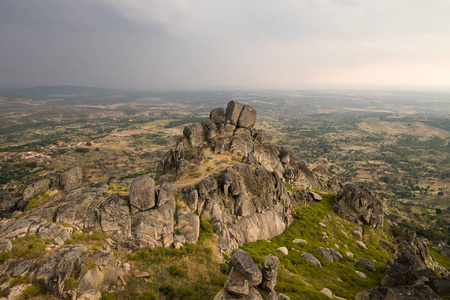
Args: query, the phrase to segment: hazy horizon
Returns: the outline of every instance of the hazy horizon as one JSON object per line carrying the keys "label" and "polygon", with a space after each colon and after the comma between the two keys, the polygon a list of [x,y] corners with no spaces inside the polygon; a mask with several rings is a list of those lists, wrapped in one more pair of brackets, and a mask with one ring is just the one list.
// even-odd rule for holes
{"label": "hazy horizon", "polygon": [[208,90],[300,90],[304,89],[325,90],[450,90],[450,19],[447,15],[450,10],[450,2],[442,0],[430,1],[419,0],[377,1],[373,3],[355,0],[261,1],[236,1],[216,2],[201,0],[186,1],[126,0],[89,0],[71,1],[66,0],[18,1],[0,0],[0,71],[0,88],[18,88],[67,85],[134,90],[167,90],[171,91]]}

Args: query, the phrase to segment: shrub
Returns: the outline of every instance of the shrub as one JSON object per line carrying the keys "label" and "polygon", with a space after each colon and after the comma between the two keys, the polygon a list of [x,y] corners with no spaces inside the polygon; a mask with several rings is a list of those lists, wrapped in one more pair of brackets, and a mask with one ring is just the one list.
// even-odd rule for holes
{"label": "shrub", "polygon": [[44,239],[38,237],[34,234],[31,234],[26,237],[14,240],[13,243],[12,256],[19,257],[27,259],[31,259],[35,258],[44,251],[46,247],[46,243]]}
{"label": "shrub", "polygon": [[77,287],[78,284],[79,283],[72,278],[69,278],[64,281],[65,289],[67,290],[71,290]]}
{"label": "shrub", "polygon": [[142,293],[138,295],[137,295],[135,299],[138,300],[152,300],[156,299],[155,295],[150,291],[147,291]]}
{"label": "shrub", "polygon": [[0,263],[2,263],[11,257],[11,253],[10,253],[6,251],[2,251],[1,253],[0,251]]}
{"label": "shrub", "polygon": [[200,223],[200,232],[198,242],[200,243],[204,241],[204,240],[213,236],[214,230],[213,232],[213,227],[208,221],[202,220]]}
{"label": "shrub", "polygon": [[168,297],[173,297],[174,295],[174,287],[171,285],[163,285],[159,287],[159,292],[160,292]]}
{"label": "shrub", "polygon": [[33,285],[27,287],[22,293],[22,297],[25,299],[29,299],[34,297],[40,294],[41,290],[39,286],[35,284],[31,284]]}
{"label": "shrub", "polygon": [[172,265],[169,267],[169,271],[170,275],[177,277],[184,277],[186,276],[186,272],[178,266]]}

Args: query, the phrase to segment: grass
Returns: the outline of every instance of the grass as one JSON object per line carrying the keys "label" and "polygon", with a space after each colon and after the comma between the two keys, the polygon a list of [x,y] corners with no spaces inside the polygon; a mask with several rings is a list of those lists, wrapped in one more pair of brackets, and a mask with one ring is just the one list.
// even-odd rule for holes
{"label": "grass", "polygon": [[449,268],[450,270],[450,258],[444,256],[440,254],[437,250],[436,250],[432,248],[437,246],[429,243],[428,247],[430,255],[438,264],[448,270]]}
{"label": "grass", "polygon": [[19,238],[12,241],[13,249],[12,247],[11,257],[23,260],[34,259],[40,256],[45,250],[47,241],[39,237],[34,234],[31,234],[23,238]]}
{"label": "grass", "polygon": [[[379,285],[382,275],[382,268],[391,255],[379,245],[382,239],[389,240],[383,230],[364,226],[364,242],[369,249],[357,249],[354,242],[358,239],[350,234],[356,225],[346,222],[335,215],[329,207],[335,196],[321,194],[324,200],[298,210],[295,215],[296,219],[292,225],[282,234],[269,240],[259,240],[240,247],[251,255],[260,268],[265,259],[264,255],[270,254],[278,256],[281,268],[275,288],[277,292],[282,292],[294,299],[328,299],[320,294],[320,290],[325,287],[329,288],[335,295],[349,299],[353,299],[357,292]],[[365,257],[369,257],[375,260],[376,272],[362,271],[367,274],[367,279],[360,279],[356,274],[352,262]],[[341,253],[345,259],[329,263],[314,250],[320,247],[332,248]],[[313,266],[301,257],[301,254],[307,252],[312,254],[321,261],[322,267]],[[286,257],[274,250],[284,245],[289,249],[289,253]],[[326,222],[327,228],[323,228],[318,224],[328,214],[334,217]],[[293,240],[300,238],[306,240],[308,244],[293,244]],[[354,258],[347,257],[346,250],[354,253]],[[323,232],[327,232],[328,238],[323,238]]]}
{"label": "grass", "polygon": [[180,249],[164,248],[149,249],[145,248],[137,250],[127,256],[135,272],[148,272],[150,276],[147,281],[130,274],[126,279],[127,284],[122,292],[118,292],[106,299],[212,299],[222,287],[227,277],[221,270],[227,267],[222,266],[218,258],[216,238],[212,231],[212,227],[208,222],[203,222],[201,232],[202,237],[202,242],[198,244],[187,244]]}

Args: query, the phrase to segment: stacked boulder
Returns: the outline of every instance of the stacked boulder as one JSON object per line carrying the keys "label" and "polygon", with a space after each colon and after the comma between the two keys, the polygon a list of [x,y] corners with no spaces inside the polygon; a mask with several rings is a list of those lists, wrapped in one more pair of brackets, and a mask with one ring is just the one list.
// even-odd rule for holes
{"label": "stacked boulder", "polygon": [[[276,173],[281,181],[287,181],[308,189],[313,189],[317,187],[323,178],[323,174],[317,176],[310,171],[303,162],[299,161],[295,156],[291,148],[279,147],[271,144],[263,133],[253,128],[256,122],[256,112],[251,106],[242,104],[236,101],[229,101],[226,111],[221,108],[217,108],[210,112],[209,119],[202,122],[186,126],[183,131],[183,136],[178,140],[175,150],[170,150],[158,164],[157,173],[158,182],[173,181],[205,161],[204,148],[209,147],[216,155],[226,151],[241,157],[243,162],[260,165],[270,173]],[[320,183],[324,187],[337,187],[334,185],[327,185],[326,181]]]}
{"label": "stacked boulder", "polygon": [[215,296],[214,300],[220,300],[239,299],[244,300],[248,299],[257,300],[262,300],[263,298],[258,290],[258,286],[265,295],[265,299],[275,300],[282,299],[287,300],[290,298],[282,294],[277,295],[274,289],[276,281],[278,266],[277,264],[278,258],[269,254],[264,263],[262,271],[258,269],[255,263],[248,253],[238,248],[232,255],[228,266],[229,276],[224,285],[224,288]]}

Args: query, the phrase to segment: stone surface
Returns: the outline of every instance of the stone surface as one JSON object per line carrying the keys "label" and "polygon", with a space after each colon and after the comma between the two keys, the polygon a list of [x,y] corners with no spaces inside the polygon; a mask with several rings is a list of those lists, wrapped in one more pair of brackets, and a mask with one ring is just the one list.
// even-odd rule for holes
{"label": "stone surface", "polygon": [[347,184],[339,192],[332,205],[333,209],[343,218],[358,224],[366,224],[375,227],[380,227],[383,225],[384,215],[384,209],[381,201],[372,195],[370,191],[363,187],[355,184]]}
{"label": "stone surface", "polygon": [[80,258],[83,253],[87,251],[86,245],[69,245],[61,248],[52,253],[45,263],[44,263],[37,269],[35,280],[41,284],[48,287],[50,291],[60,296],[63,295],[65,280],[69,278],[73,271],[77,269],[81,270],[81,263]]}
{"label": "stone surface", "polygon": [[308,261],[311,264],[320,267],[322,266],[319,260],[311,254],[309,253],[305,253],[301,254],[301,257]]}
{"label": "stone surface", "polygon": [[177,218],[177,226],[181,233],[181,235],[185,237],[185,242],[190,243],[197,243],[198,237],[199,237],[200,221],[198,215],[186,213],[185,211],[179,210],[178,209]]}
{"label": "stone surface", "polygon": [[361,241],[356,241],[355,243],[355,247],[356,246],[359,248],[367,249],[367,246]]}
{"label": "stone surface", "polygon": [[53,240],[51,241],[57,242],[58,240],[62,240],[63,242],[72,237],[73,229],[72,227],[65,227],[61,225],[54,223],[50,223],[48,224],[40,227],[37,233],[38,236],[44,239]]}
{"label": "stone surface", "polygon": [[314,201],[321,201],[323,199],[320,195],[316,194],[318,193],[310,192],[310,194],[312,197]]}
{"label": "stone surface", "polygon": [[145,175],[135,179],[131,184],[129,198],[131,210],[132,213],[139,211],[142,211],[150,209],[154,207],[156,203],[155,194],[155,184],[154,179],[147,175]]}
{"label": "stone surface", "polygon": [[61,173],[59,177],[59,185],[62,190],[67,191],[81,187],[82,183],[83,176],[82,169],[79,167],[75,167],[66,170]]}

